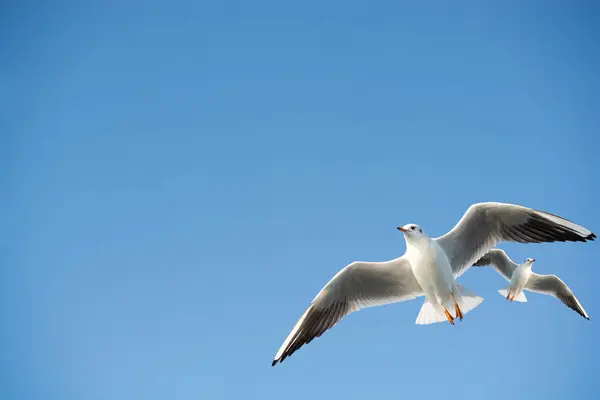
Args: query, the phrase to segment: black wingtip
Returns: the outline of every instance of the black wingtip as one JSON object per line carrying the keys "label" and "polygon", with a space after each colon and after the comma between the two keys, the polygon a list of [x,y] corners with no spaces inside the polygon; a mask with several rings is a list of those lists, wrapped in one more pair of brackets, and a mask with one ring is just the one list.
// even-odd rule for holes
{"label": "black wingtip", "polygon": [[271,366],[273,367],[277,364],[278,360],[273,360]]}
{"label": "black wingtip", "polygon": [[594,241],[594,240],[597,236],[593,233],[592,233],[585,239],[591,240],[589,241]]}

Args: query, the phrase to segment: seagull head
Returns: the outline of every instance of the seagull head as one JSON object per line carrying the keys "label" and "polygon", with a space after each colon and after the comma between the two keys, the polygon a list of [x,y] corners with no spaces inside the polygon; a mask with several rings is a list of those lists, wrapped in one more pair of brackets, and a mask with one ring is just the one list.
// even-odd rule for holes
{"label": "seagull head", "polygon": [[534,261],[535,263],[535,259],[531,258],[526,258],[525,262],[523,263],[531,265]]}
{"label": "seagull head", "polygon": [[406,239],[413,238],[421,237],[424,236],[423,230],[417,225],[415,224],[405,224],[407,225],[397,227],[397,229],[403,233]]}

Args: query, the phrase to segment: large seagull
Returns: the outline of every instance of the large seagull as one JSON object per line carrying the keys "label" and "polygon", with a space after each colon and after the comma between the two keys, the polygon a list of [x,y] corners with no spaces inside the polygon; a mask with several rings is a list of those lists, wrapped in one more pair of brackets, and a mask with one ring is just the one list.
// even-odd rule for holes
{"label": "large seagull", "polygon": [[308,308],[299,319],[275,355],[272,365],[282,362],[305,344],[320,336],[347,315],[360,309],[408,300],[424,295],[426,299],[416,319],[416,324],[428,324],[448,320],[452,325],[455,318],[462,319],[465,314],[479,305],[484,300],[457,283],[455,280],[499,242],[539,243],[546,242],[585,242],[596,237],[590,230],[555,215],[517,205],[487,202],[472,205],[452,230],[439,238],[430,238],[418,225],[408,224],[398,228],[404,235],[407,247],[404,256],[385,262],[352,262],[336,274],[315,297]]}

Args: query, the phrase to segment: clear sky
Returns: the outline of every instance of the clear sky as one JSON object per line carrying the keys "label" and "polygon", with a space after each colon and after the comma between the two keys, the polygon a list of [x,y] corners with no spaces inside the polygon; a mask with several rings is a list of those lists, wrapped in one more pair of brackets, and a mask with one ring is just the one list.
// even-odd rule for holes
{"label": "clear sky", "polygon": [[510,304],[495,292],[506,284],[492,269],[470,270],[459,281],[486,299],[459,324],[414,325],[423,299],[356,312],[275,368],[269,366],[276,350],[316,293],[340,269],[353,260],[387,260],[403,254],[406,244],[395,226],[417,222],[433,237],[448,231],[472,202],[510,201],[558,214],[599,233],[598,184],[600,81],[600,3],[591,1],[371,2],[192,1],[188,2],[14,2],[4,4],[0,18],[0,250],[0,397],[4,399],[359,399],[380,398],[543,399],[587,398],[598,391],[600,294],[594,283],[600,278],[599,242],[583,244],[502,245],[513,259],[537,258],[533,271],[558,274],[574,291],[592,319],[588,322],[553,298],[529,293],[527,304]]}

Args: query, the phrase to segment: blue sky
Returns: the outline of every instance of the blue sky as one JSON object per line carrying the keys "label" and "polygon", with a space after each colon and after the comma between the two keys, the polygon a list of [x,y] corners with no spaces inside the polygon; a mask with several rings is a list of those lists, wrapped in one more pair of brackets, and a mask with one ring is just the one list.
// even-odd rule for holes
{"label": "blue sky", "polygon": [[496,293],[506,282],[492,270],[470,270],[459,281],[486,299],[458,325],[414,325],[422,300],[369,309],[351,315],[276,368],[269,367],[274,353],[313,297],[337,271],[353,260],[387,260],[403,254],[406,245],[395,226],[415,222],[435,237],[451,228],[470,204],[481,201],[512,202],[552,212],[600,232],[600,214],[597,210],[600,92],[598,34],[600,5],[590,2],[533,1],[461,2],[303,2],[293,5],[280,2],[113,2],[43,2],[6,5],[0,17],[0,128],[1,250],[0,303],[0,392],[3,399],[166,399],[445,398],[478,399],[587,397],[598,388],[600,295],[597,289],[599,244],[502,245],[513,259],[537,258],[534,271],[557,274],[571,287],[592,318],[588,322],[553,298],[530,293],[528,304],[509,304]]}

